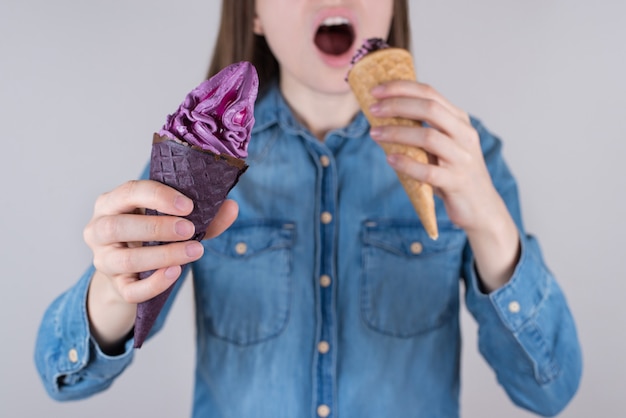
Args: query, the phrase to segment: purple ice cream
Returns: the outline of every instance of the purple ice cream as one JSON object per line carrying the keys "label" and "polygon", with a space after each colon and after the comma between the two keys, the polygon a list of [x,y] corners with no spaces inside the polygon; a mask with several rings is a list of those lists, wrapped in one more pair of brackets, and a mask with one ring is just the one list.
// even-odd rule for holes
{"label": "purple ice cream", "polygon": [[[240,62],[227,67],[189,93],[176,112],[168,117],[165,125],[159,133],[154,135],[150,167],[150,179],[163,183],[179,191],[194,201],[193,211],[186,217],[194,224],[195,232],[191,239],[203,240],[207,228],[229,193],[246,169],[247,148],[254,122],[254,105],[258,90],[258,77],[255,69],[249,62]],[[134,348],[141,347],[173,289],[173,285],[168,289],[151,300],[138,304],[134,332]],[[148,278],[153,272],[149,271],[138,274],[140,279]],[[146,215],[161,215],[152,209],[146,209]],[[163,244],[159,242],[144,243],[149,246]]]}
{"label": "purple ice cream", "polygon": [[352,58],[351,65],[353,65],[365,56],[370,53],[381,49],[390,48],[386,41],[381,38],[369,38],[364,41],[361,47],[360,47]]}
{"label": "purple ice cream", "polygon": [[173,139],[178,139],[205,150],[238,158],[247,158],[247,148],[251,130],[254,124],[253,106],[256,99],[258,87],[258,79],[254,67],[249,62],[239,62],[225,68],[213,77],[207,80],[190,92],[176,112],[168,117],[165,125],[159,134]]}

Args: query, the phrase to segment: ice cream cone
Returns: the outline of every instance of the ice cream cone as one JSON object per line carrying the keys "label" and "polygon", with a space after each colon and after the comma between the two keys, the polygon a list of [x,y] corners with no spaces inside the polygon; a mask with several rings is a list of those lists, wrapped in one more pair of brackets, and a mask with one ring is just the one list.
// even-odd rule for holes
{"label": "ice cream cone", "polygon": [[[418,121],[400,118],[379,118],[372,115],[369,109],[377,100],[369,93],[374,86],[385,82],[395,80],[416,80],[412,57],[407,50],[398,48],[384,48],[367,53],[356,61],[348,74],[348,82],[357,98],[360,106],[372,127],[387,125],[393,125],[410,126],[419,125]],[[432,187],[428,184],[420,182],[400,172],[396,172],[428,235],[433,239],[437,239],[438,231]],[[420,148],[394,143],[380,143],[386,154],[402,154],[416,161],[423,163],[428,163],[428,154]]]}
{"label": "ice cream cone", "polygon": [[[193,200],[194,210],[186,217],[194,224],[195,232],[191,239],[202,240],[208,227],[229,193],[247,167],[245,160],[254,122],[254,105],[258,91],[258,75],[252,63],[242,61],[227,66],[191,91],[175,113],[168,115],[165,125],[153,138],[150,169],[150,179],[170,186]],[[171,286],[163,293],[138,305],[134,331],[134,348],[142,346],[172,290]],[[149,271],[138,274],[140,279],[144,279],[154,273]],[[146,215],[161,215],[153,210],[146,210]],[[147,242],[147,246],[164,244],[160,242]]]}
{"label": "ice cream cone", "polygon": [[[158,181],[174,188],[193,200],[194,204],[193,211],[186,218],[195,225],[195,233],[192,238],[199,241],[204,237],[206,229],[215,216],[230,191],[237,182],[240,176],[248,167],[244,160],[225,155],[218,155],[210,151],[200,149],[166,137],[155,134],[152,147],[150,171],[150,179]],[[167,291],[148,301],[138,304],[134,332],[134,343],[135,349],[141,347],[172,290],[171,286]],[[146,210],[147,215],[158,215],[159,213],[153,210]],[[145,272],[140,274],[140,278],[148,277],[153,272]],[[144,245],[159,245],[159,242],[149,242]]]}

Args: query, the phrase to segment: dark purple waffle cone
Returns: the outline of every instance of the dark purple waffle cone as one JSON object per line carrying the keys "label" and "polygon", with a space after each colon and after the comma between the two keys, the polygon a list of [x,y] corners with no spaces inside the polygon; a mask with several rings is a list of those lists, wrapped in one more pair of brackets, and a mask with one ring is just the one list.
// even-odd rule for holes
{"label": "dark purple waffle cone", "polygon": [[[155,134],[152,149],[150,172],[150,179],[158,181],[174,188],[193,200],[195,209],[186,218],[193,222],[195,229],[195,233],[192,238],[199,241],[204,237],[207,227],[213,219],[230,191],[236,184],[240,176],[247,168],[244,160],[228,156],[221,156],[208,151],[186,145],[162,136]],[[141,347],[172,290],[173,286],[151,300],[138,304],[134,332],[134,348]],[[140,279],[150,276],[153,272],[145,272],[140,274]],[[148,209],[145,214],[152,215],[161,213]],[[161,242],[149,242],[144,245],[159,245]]]}

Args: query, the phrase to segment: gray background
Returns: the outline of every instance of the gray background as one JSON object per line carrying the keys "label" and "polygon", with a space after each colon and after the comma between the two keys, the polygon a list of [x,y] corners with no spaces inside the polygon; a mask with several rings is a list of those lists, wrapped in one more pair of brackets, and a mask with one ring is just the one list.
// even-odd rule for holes
{"label": "gray background", "polygon": [[[187,282],[163,333],[139,352],[130,370],[108,391],[87,401],[60,404],[48,399],[35,372],[32,359],[34,338],[42,313],[53,297],[75,282],[91,258],[81,231],[89,219],[96,196],[139,174],[148,157],[151,136],[187,92],[202,80],[213,43],[219,11],[218,1],[113,0],[98,2],[71,0],[2,0],[0,7],[0,111],[4,143],[0,168],[2,198],[0,218],[3,296],[0,305],[0,417],[183,417],[189,415],[192,385],[193,335],[191,287]],[[520,184],[527,229],[539,237],[550,267],[558,277],[576,316],[585,356],[584,378],[579,392],[562,417],[622,417],[626,389],[625,334],[624,238],[626,234],[623,162],[626,151],[626,111],[625,2],[569,0],[450,0],[411,2],[418,76],[479,117],[505,141],[505,155]],[[464,417],[530,417],[510,403],[476,350],[474,321],[464,313],[463,387],[462,408]]]}

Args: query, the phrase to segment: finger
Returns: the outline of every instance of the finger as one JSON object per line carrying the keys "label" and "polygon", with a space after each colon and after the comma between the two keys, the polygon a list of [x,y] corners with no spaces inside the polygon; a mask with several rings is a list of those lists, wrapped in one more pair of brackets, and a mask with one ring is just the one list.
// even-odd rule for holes
{"label": "finger", "polygon": [[375,116],[381,118],[402,118],[419,121],[426,122],[431,126],[442,131],[452,137],[462,137],[468,128],[468,124],[455,116],[444,106],[437,101],[428,99],[401,97],[391,97],[379,101],[370,108],[370,112]]}
{"label": "finger", "polygon": [[372,95],[378,99],[383,99],[392,97],[403,96],[433,100],[439,102],[455,116],[469,123],[469,115],[463,110],[454,105],[449,101],[435,89],[431,86],[427,84],[408,80],[394,80],[379,85],[372,90]]}
{"label": "finger", "polygon": [[151,246],[144,246],[135,248],[119,247],[108,247],[107,249],[94,254],[94,265],[96,269],[110,276],[136,274],[141,272],[155,270],[176,265],[183,265],[194,261],[198,259],[203,255],[204,248],[200,242],[190,241]]}
{"label": "finger", "polygon": [[124,300],[129,303],[138,304],[149,300],[157,296],[165,291],[179,278],[182,271],[181,266],[170,266],[172,267],[163,268],[156,271],[151,275],[145,279],[139,280],[134,276],[123,276],[119,278],[117,283],[118,291]]}
{"label": "finger", "polygon": [[188,240],[192,237],[195,231],[193,223],[185,219],[172,216],[152,216],[128,214],[103,216],[96,219],[86,229],[85,241],[93,245],[105,245],[117,243],[141,242],[150,241],[167,242]]}
{"label": "finger", "polygon": [[434,156],[435,160],[453,161],[459,153],[458,146],[447,136],[435,129],[428,127],[387,126],[379,126],[371,129],[370,134],[375,141],[382,142],[397,143],[420,148],[426,151],[429,155]]}
{"label": "finger", "polygon": [[224,201],[215,217],[208,226],[206,234],[204,238],[205,239],[213,238],[219,235],[232,225],[238,215],[238,204],[233,200],[228,199]]}
{"label": "finger", "polygon": [[398,154],[391,154],[387,156],[387,160],[394,169],[407,175],[417,180],[430,185],[436,188],[445,189],[445,187],[448,183],[448,178],[446,170],[436,165],[420,163],[406,156]]}
{"label": "finger", "polygon": [[95,213],[100,216],[124,213],[132,213],[138,208],[148,208],[156,210],[162,213],[179,216],[184,216],[189,214],[193,208],[193,201],[176,190],[168,186],[158,182],[149,180],[134,180],[125,183],[112,191],[104,194],[97,199]]}

